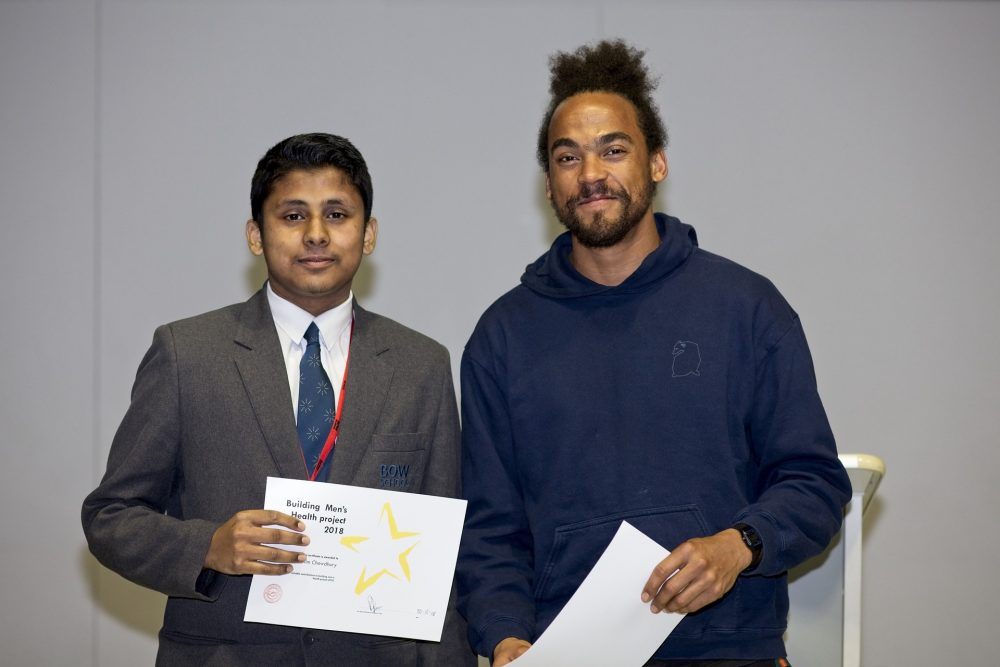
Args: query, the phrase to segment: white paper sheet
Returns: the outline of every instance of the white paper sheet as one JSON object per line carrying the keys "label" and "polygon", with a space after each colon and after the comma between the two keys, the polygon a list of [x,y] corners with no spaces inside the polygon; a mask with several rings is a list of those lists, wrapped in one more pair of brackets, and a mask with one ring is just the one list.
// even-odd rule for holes
{"label": "white paper sheet", "polygon": [[639,597],[652,569],[670,552],[624,521],[612,541],[581,585],[560,613],[527,652],[510,664],[520,667],[641,667],[653,654],[685,615],[662,612],[654,615]]}
{"label": "white paper sheet", "polygon": [[253,576],[244,619],[248,621],[439,641],[452,583],[467,501],[415,494],[324,483],[268,477],[264,507],[301,518],[311,541],[307,547],[280,547],[309,554],[306,562],[293,565],[294,572],[279,576]]}

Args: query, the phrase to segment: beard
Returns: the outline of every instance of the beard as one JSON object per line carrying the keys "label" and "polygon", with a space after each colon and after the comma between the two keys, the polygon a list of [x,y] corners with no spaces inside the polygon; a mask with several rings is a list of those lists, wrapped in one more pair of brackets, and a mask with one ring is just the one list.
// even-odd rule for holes
{"label": "beard", "polygon": [[[634,197],[625,190],[610,187],[606,181],[582,185],[578,193],[561,205],[553,199],[551,204],[557,218],[584,247],[601,248],[610,247],[620,242],[635,228],[650,208],[657,184],[651,178]],[[583,221],[577,210],[580,201],[596,195],[614,196],[621,205],[621,213],[616,217],[606,216],[602,210],[594,214],[592,221],[588,224]]]}

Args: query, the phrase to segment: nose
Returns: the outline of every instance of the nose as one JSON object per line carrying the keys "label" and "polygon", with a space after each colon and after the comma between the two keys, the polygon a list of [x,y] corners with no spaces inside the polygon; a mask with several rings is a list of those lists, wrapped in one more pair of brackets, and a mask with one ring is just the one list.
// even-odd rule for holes
{"label": "nose", "polygon": [[306,245],[315,246],[326,246],[329,242],[329,234],[326,226],[321,216],[310,216],[305,229],[303,240]]}
{"label": "nose", "polygon": [[605,180],[607,173],[603,163],[597,155],[585,154],[581,161],[581,167],[578,173],[578,181],[581,183],[595,183]]}

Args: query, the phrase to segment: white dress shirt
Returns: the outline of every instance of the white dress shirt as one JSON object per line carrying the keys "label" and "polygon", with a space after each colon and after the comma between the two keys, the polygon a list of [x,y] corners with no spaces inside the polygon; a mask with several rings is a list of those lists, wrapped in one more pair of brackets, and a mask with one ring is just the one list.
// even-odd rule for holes
{"label": "white dress shirt", "polygon": [[293,410],[297,421],[300,378],[300,363],[306,349],[305,333],[311,323],[315,321],[320,334],[321,362],[335,392],[335,399],[339,402],[348,356],[353,315],[353,291],[344,303],[315,317],[301,308],[276,294],[268,282],[267,289],[267,298],[282,350],[291,394]]}

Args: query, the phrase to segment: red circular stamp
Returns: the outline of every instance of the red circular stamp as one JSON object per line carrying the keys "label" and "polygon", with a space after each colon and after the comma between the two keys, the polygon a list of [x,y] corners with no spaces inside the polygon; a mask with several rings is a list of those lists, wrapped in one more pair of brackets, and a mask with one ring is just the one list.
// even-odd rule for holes
{"label": "red circular stamp", "polygon": [[279,584],[270,584],[264,589],[263,594],[264,600],[269,603],[276,603],[281,599],[283,591]]}

